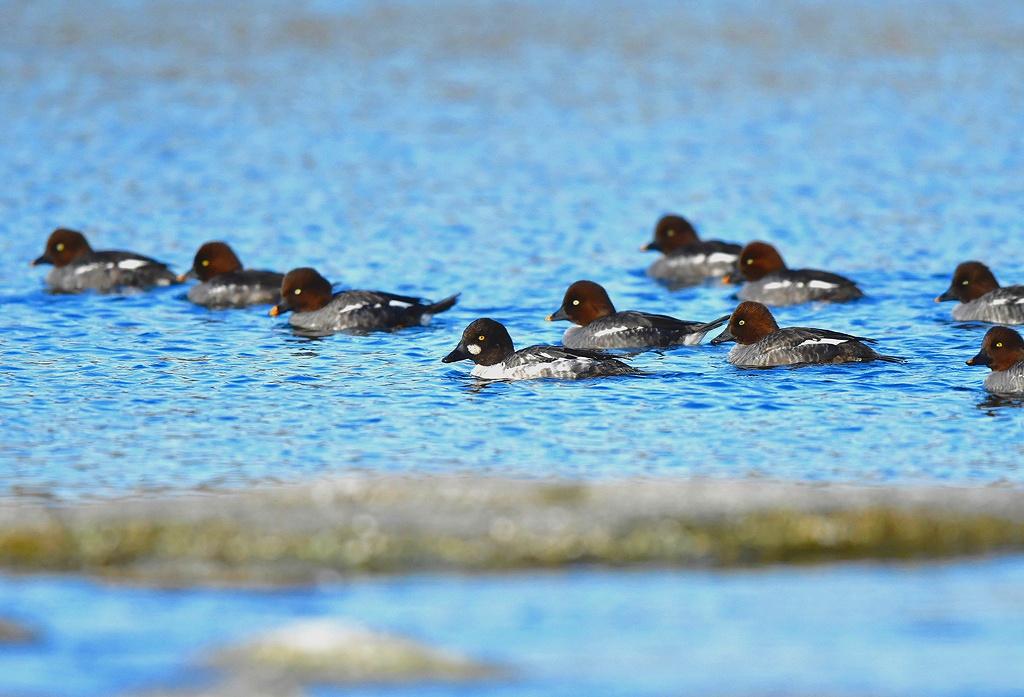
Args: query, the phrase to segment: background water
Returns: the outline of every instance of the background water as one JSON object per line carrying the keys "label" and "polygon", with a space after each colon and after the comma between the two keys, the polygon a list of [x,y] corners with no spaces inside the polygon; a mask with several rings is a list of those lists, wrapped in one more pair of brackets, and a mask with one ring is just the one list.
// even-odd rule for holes
{"label": "background water", "polygon": [[[958,261],[986,260],[1004,283],[1024,282],[1024,135],[1024,8],[1018,2],[781,2],[599,2],[584,12],[572,3],[295,3],[255,3],[103,2],[90,12],[71,2],[9,3],[0,8],[0,112],[4,125],[0,234],[3,363],[4,489],[70,497],[314,475],[349,470],[488,471],[576,476],[644,474],[766,475],[795,479],[1020,481],[1023,444],[1019,405],[991,407],[981,386],[986,370],[966,367],[986,328],[951,325],[948,304],[934,304]],[[440,364],[469,320],[490,315],[506,323],[518,345],[558,341],[565,326],[545,323],[571,281],[588,277],[606,285],[618,306],[707,320],[732,310],[729,288],[708,286],[670,294],[642,275],[654,257],[637,251],[666,210],[690,215],[707,238],[772,240],[792,265],[834,269],[856,278],[871,297],[854,305],[797,307],[778,312],[780,323],[821,326],[879,338],[882,351],[909,357],[908,364],[746,372],[725,364],[728,345],[645,355],[635,361],[652,377],[571,384],[536,383],[473,388],[467,365]],[[367,337],[298,340],[263,310],[215,313],[189,306],[180,288],[133,297],[47,295],[41,269],[27,267],[57,225],[82,228],[97,248],[129,248],[187,268],[198,245],[210,239],[227,239],[250,266],[281,269],[310,264],[341,284],[439,297],[461,290],[461,303],[429,328]]]}
{"label": "background water", "polygon": [[[11,2],[0,3],[0,422],[0,494],[74,499],[300,479],[345,471],[487,472],[535,476],[711,475],[895,483],[1022,483],[1022,405],[990,400],[981,387],[986,370],[966,367],[987,328],[951,324],[948,305],[933,304],[961,260],[985,260],[1004,284],[1024,283],[1024,5],[1013,0],[618,2],[304,2]],[[1022,564],[1010,561],[906,569],[861,567],[748,574],[578,574],[497,579],[411,578],[276,594],[128,591],[63,580],[0,580],[0,608],[45,628],[43,646],[0,651],[0,692],[97,696],[179,679],[200,647],[291,616],[338,613],[523,667],[524,683],[466,689],[476,694],[652,694],[1020,694]],[[853,276],[871,296],[858,304],[780,309],[781,324],[818,326],[876,337],[883,352],[906,356],[910,363],[741,372],[724,362],[728,346],[645,354],[634,361],[650,375],[633,379],[474,385],[466,364],[440,364],[469,320],[489,315],[506,323],[519,346],[558,340],[565,325],[545,324],[569,283],[583,277],[604,283],[618,305],[706,321],[731,311],[730,289],[710,286],[669,293],[642,274],[654,258],[638,252],[661,213],[685,213],[707,238],[772,241],[793,266],[826,268]],[[342,285],[440,297],[461,290],[461,303],[430,326],[392,334],[307,340],[261,310],[214,313],[188,305],[180,288],[126,296],[51,296],[31,261],[58,225],[81,228],[97,248],[133,249],[186,269],[202,241],[227,239],[249,266],[279,269],[311,264]]]}

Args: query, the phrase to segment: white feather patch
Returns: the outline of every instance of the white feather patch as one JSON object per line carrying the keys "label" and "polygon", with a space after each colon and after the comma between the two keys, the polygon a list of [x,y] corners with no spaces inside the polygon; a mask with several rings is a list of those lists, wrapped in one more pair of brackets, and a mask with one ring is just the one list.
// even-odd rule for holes
{"label": "white feather patch", "polygon": [[795,284],[789,281],[775,281],[767,283],[762,287],[764,291],[772,290],[781,289],[790,287]]}
{"label": "white feather patch", "polygon": [[828,344],[826,345],[839,345],[851,341],[848,339],[824,338],[818,338],[816,339],[809,339],[802,342],[798,347],[803,346]]}
{"label": "white feather patch", "polygon": [[732,263],[736,261],[737,256],[734,254],[722,252],[711,253],[707,258],[707,263]]}
{"label": "white feather patch", "polygon": [[1009,298],[997,298],[992,300],[990,304],[993,306],[1005,305],[1009,302]]}
{"label": "white feather patch", "polygon": [[344,307],[339,310],[340,313],[351,312],[365,307],[368,305],[365,303],[354,303],[356,304],[351,304]]}
{"label": "white feather patch", "polygon": [[838,284],[833,283],[824,281],[816,280],[812,280],[807,284],[810,288],[821,289],[830,289],[837,288]]}
{"label": "white feather patch", "polygon": [[617,326],[599,330],[594,333],[593,337],[596,338],[629,330],[631,328],[624,326]]}
{"label": "white feather patch", "polygon": [[572,379],[578,377],[594,360],[587,358],[563,358],[545,361],[529,363],[513,367],[506,366],[504,362],[489,366],[476,365],[471,371],[471,375],[480,379],[495,380],[512,380],[545,378]]}
{"label": "white feather patch", "polygon": [[124,270],[133,270],[150,265],[151,262],[137,259],[126,259],[117,263],[117,267]]}
{"label": "white feather patch", "polygon": [[479,355],[483,349],[479,345],[475,344],[467,344],[467,350],[470,354],[475,355]]}
{"label": "white feather patch", "polygon": [[390,300],[388,304],[393,307],[407,308],[412,306],[412,303],[395,300]]}

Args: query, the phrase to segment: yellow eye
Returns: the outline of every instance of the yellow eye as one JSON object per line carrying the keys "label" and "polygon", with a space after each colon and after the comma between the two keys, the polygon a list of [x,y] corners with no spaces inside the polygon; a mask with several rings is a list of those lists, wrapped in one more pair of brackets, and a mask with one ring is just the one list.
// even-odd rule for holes
{"label": "yellow eye", "polygon": [[997,348],[1001,348],[1003,347],[1003,343],[1001,342],[999,342],[995,344],[996,349]]}
{"label": "yellow eye", "polygon": [[666,232],[667,236],[670,237],[675,236],[676,232],[674,229],[671,229]]}
{"label": "yellow eye", "polygon": [[577,298],[575,301],[574,299],[572,303],[574,306],[578,306],[580,303],[580,302]]}
{"label": "yellow eye", "polygon": [[479,337],[478,335],[478,341],[482,342],[485,341],[486,337],[484,335],[480,335]]}
{"label": "yellow eye", "polygon": [[965,285],[969,285],[969,280],[964,280],[963,282],[962,280],[962,285],[967,286]]}
{"label": "yellow eye", "polygon": [[742,326],[745,325],[745,320],[742,320],[742,319],[738,321],[738,325]]}
{"label": "yellow eye", "polygon": [[754,260],[751,258],[749,258],[745,260],[745,264],[748,265],[752,264]]}
{"label": "yellow eye", "polygon": [[294,295],[299,295],[302,293],[302,289],[300,288],[296,288],[294,291]]}
{"label": "yellow eye", "polygon": [[58,243],[56,246],[56,251],[60,252],[64,251],[65,247],[65,243]]}
{"label": "yellow eye", "polygon": [[208,267],[210,263],[209,260],[203,260],[201,263],[203,267]]}

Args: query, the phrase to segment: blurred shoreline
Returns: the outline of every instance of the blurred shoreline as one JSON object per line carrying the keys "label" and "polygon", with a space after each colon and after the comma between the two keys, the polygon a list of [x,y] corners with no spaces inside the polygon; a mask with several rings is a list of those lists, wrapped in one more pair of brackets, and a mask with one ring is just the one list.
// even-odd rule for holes
{"label": "blurred shoreline", "polygon": [[1016,487],[906,487],[705,479],[629,479],[593,482],[445,476],[351,476],[308,483],[260,487],[247,491],[61,505],[8,501],[0,505],[0,567],[7,573],[72,573],[157,585],[305,585],[368,574],[391,574],[428,571],[495,572],[583,566],[616,567],[728,568],[866,560],[914,561],[1024,551],[1024,490]]}

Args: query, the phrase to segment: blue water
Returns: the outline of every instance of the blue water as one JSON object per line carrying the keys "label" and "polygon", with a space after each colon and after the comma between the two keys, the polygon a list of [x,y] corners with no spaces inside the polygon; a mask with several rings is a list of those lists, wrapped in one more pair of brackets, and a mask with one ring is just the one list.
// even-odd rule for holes
{"label": "blue water", "polygon": [[[933,304],[961,260],[985,260],[1003,283],[1024,283],[1024,90],[1024,5],[1014,0],[934,0],[618,2],[436,1],[66,2],[0,3],[0,426],[0,495],[81,499],[287,481],[345,472],[453,472],[579,477],[694,475],[907,484],[1024,482],[1021,404],[992,401],[980,387],[986,371],[966,366],[987,328],[950,323],[950,306]],[[82,581],[2,580],[0,611],[40,623],[49,637],[41,648],[0,650],[0,692],[104,695],[180,679],[200,646],[290,617],[333,612],[440,642],[523,669],[521,682],[466,688],[466,694],[1021,694],[1021,562],[1012,561],[903,569],[861,567],[748,574],[578,574],[507,579],[411,578],[275,594],[113,591]],[[775,242],[791,266],[827,268],[854,277],[871,297],[852,305],[795,307],[777,312],[781,324],[819,326],[879,338],[881,351],[907,357],[910,363],[741,372],[725,363],[726,346],[638,356],[645,378],[475,386],[465,364],[440,364],[470,320],[488,315],[506,323],[519,346],[558,341],[564,326],[544,323],[570,282],[585,277],[605,284],[617,305],[706,321],[732,310],[729,288],[709,286],[669,293],[642,274],[653,257],[638,252],[661,213],[690,216],[705,237]],[[81,228],[97,248],[133,249],[186,269],[201,242],[225,238],[249,266],[280,269],[309,264],[340,284],[438,298],[461,290],[461,303],[427,328],[361,337],[299,338],[264,311],[212,312],[189,306],[178,287],[141,296],[47,295],[42,270],[27,267],[57,225]],[[47,681],[58,664],[67,682]]]}
{"label": "blue water", "polygon": [[410,637],[504,667],[512,677],[457,686],[319,688],[315,695],[659,695],[850,695],[991,696],[1024,694],[1024,560],[1018,558],[904,568],[865,565],[744,572],[579,572],[494,577],[413,576],[276,592],[172,591],[110,588],[83,581],[0,579],[0,604],[19,607],[19,615],[45,635],[39,646],[0,649],[0,689],[6,694],[58,694],[79,697],[192,685],[212,677],[195,667],[209,651],[301,619],[332,619]]}
{"label": "blue water", "polygon": [[[0,114],[4,127],[1,303],[4,490],[68,498],[306,477],[352,470],[491,472],[579,477],[631,475],[757,475],[806,480],[1022,482],[1021,405],[992,406],[981,387],[986,370],[963,365],[976,352],[986,327],[951,325],[948,304],[935,304],[958,261],[986,260],[1004,283],[1024,282],[1024,152],[1019,125],[1024,121],[1024,7],[1015,2],[859,2],[842,6],[793,0],[766,9],[757,1],[597,3],[584,14],[571,3],[311,3],[262,2],[191,5],[107,2],[88,13],[76,3],[42,2],[0,9],[0,20],[15,27],[0,44]],[[464,365],[440,364],[469,320],[488,315],[505,322],[519,345],[558,341],[565,326],[543,322],[574,279],[603,282],[618,305],[706,321],[731,311],[730,289],[714,285],[669,294],[642,274],[654,257],[638,252],[663,211],[688,214],[706,237],[772,240],[792,265],[828,268],[854,277],[871,296],[853,305],[796,307],[777,312],[781,324],[820,326],[879,338],[882,351],[908,357],[908,364],[747,372],[726,365],[727,346],[644,355],[634,362],[651,377],[575,384],[517,384],[475,389]],[[97,248],[127,248],[156,256],[183,271],[202,241],[225,238],[249,266],[281,269],[310,264],[341,285],[439,297],[461,290],[461,303],[427,329],[316,341],[301,339],[263,311],[211,312],[189,306],[180,288],[131,297],[47,295],[40,269],[27,267],[57,225],[83,228]]]}

